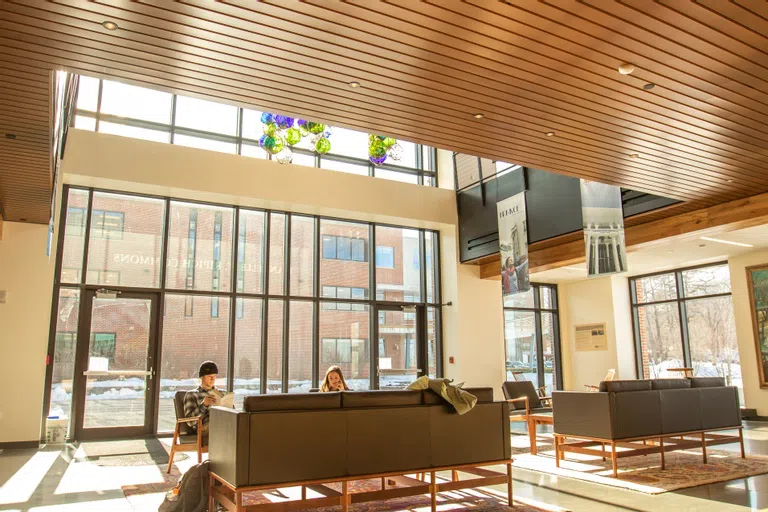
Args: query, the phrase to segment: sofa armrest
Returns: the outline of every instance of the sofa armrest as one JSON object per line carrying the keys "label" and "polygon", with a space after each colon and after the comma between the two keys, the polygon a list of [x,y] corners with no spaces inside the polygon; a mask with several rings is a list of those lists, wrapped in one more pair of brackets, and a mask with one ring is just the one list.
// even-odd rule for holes
{"label": "sofa armrest", "polygon": [[210,409],[209,430],[209,458],[212,471],[232,485],[237,486],[247,485],[249,477],[250,451],[250,413],[222,407],[215,406]]}
{"label": "sofa armrest", "polygon": [[614,433],[611,408],[611,393],[563,391],[554,391],[552,395],[552,399],[554,422],[554,432],[558,434],[590,437],[604,439],[614,439]]}

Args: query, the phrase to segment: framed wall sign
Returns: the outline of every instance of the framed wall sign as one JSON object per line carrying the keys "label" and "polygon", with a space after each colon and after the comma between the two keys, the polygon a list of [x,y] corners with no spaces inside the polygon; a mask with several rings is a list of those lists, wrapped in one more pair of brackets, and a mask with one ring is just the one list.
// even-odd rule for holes
{"label": "framed wall sign", "polygon": [[763,264],[746,268],[754,336],[756,346],[756,354],[761,387],[768,388],[768,271],[768,264]]}

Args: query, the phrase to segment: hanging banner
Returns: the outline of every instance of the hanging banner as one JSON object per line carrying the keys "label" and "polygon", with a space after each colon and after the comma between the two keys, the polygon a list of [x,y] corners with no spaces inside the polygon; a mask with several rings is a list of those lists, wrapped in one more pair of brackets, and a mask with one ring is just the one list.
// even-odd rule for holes
{"label": "hanging banner", "polygon": [[627,271],[626,251],[622,208],[621,191],[619,187],[580,179],[582,207],[583,226],[586,251],[585,251],[588,276],[593,277],[623,272]]}
{"label": "hanging banner", "polygon": [[497,203],[499,238],[501,258],[502,293],[504,298],[518,293],[527,292],[530,288],[528,262],[528,246],[526,212],[525,193],[521,193],[503,200]]}

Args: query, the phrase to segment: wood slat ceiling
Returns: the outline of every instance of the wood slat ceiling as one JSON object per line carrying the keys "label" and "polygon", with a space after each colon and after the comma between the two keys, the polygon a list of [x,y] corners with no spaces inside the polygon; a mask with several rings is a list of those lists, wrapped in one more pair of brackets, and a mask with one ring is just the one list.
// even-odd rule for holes
{"label": "wood slat ceiling", "polygon": [[52,73],[49,69],[32,68],[23,64],[0,62],[0,213],[6,221],[25,221],[37,223],[48,223],[50,216],[51,188],[51,150],[50,146],[52,91]]}
{"label": "wood slat ceiling", "polygon": [[[687,201],[663,214],[681,213],[768,190],[768,4],[762,0],[625,0],[541,1],[527,0],[387,0],[268,0],[148,2],[121,0],[32,0],[0,2],[0,63],[21,73],[39,74],[58,68],[325,121],[336,126],[373,131],[439,147],[600,181]],[[637,66],[632,75],[619,75],[617,68],[627,61]],[[117,22],[120,30],[108,31],[100,25],[105,19]],[[350,81],[358,81],[363,87],[350,89]],[[650,92],[642,88],[648,82],[656,85]]]}

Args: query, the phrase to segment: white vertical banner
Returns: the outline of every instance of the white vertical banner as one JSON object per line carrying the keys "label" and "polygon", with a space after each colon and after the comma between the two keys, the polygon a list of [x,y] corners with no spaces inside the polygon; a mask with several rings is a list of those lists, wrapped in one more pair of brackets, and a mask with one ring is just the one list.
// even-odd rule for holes
{"label": "white vertical banner", "polygon": [[627,271],[626,251],[621,194],[620,187],[580,179],[583,225],[587,271],[589,277],[594,277]]}
{"label": "white vertical banner", "polygon": [[525,191],[516,195],[503,200],[497,203],[499,240],[501,259],[502,292],[503,298],[517,293],[526,292],[530,289],[528,258],[528,246]]}

